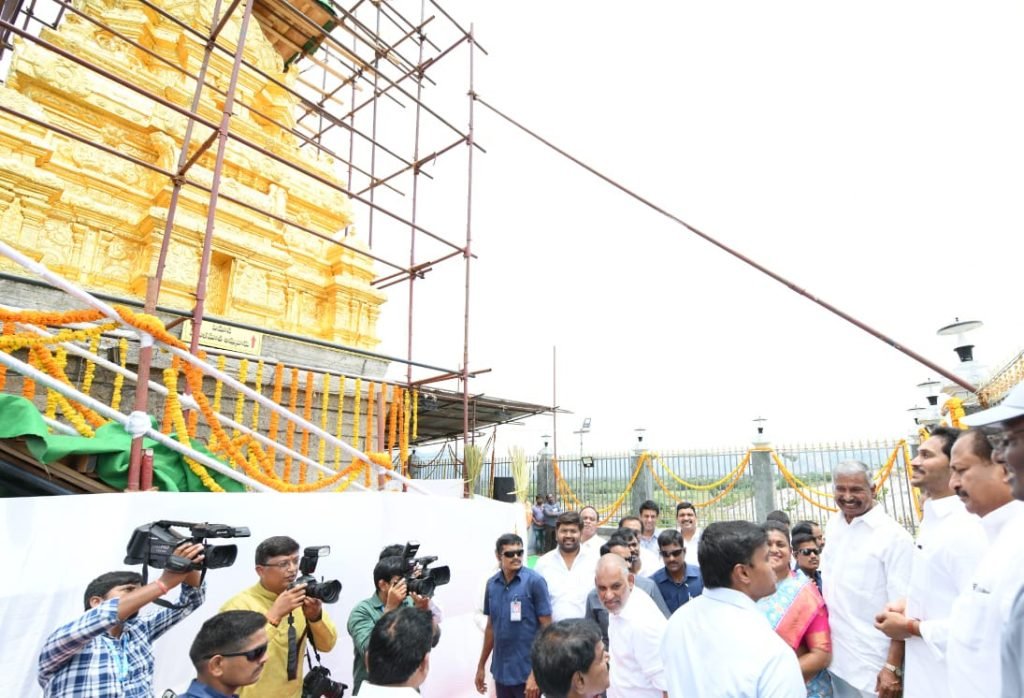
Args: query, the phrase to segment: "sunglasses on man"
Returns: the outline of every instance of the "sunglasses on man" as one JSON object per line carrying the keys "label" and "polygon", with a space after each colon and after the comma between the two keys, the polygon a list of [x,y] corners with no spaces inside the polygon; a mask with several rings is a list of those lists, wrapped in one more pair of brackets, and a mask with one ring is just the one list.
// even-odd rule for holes
{"label": "sunglasses on man", "polygon": [[249,650],[239,652],[227,653],[219,653],[213,656],[232,657],[244,657],[250,662],[255,662],[262,658],[268,648],[268,642]]}
{"label": "sunglasses on man", "polygon": [[522,557],[524,554],[524,549],[518,549],[514,550],[506,550],[502,552],[503,556],[508,559],[512,559],[516,557]]}

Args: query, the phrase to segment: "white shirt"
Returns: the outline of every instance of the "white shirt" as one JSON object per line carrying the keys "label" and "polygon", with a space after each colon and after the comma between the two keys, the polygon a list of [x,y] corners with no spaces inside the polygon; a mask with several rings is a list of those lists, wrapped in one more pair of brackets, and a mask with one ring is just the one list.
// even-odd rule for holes
{"label": "white shirt", "polygon": [[954,601],[951,613],[946,660],[950,693],[958,698],[992,698],[1001,694],[1000,640],[1004,624],[1008,621],[1014,594],[1020,588],[1020,579],[1016,578],[1024,548],[1024,502],[1013,500],[981,519],[990,543],[985,555],[977,567],[966,590]]}
{"label": "white shirt", "polygon": [[890,639],[874,627],[874,617],[886,604],[907,597],[914,547],[911,535],[885,513],[881,506],[875,505],[867,512],[848,523],[841,512],[835,513],[826,526],[827,545],[824,550],[821,563],[824,599],[828,608],[833,647],[832,662],[828,670],[860,690],[874,693],[877,677],[887,659]]}
{"label": "white shirt", "polygon": [[648,578],[664,566],[660,556],[660,548],[658,553],[653,553],[649,550],[641,546],[639,549],[639,557],[641,562],[640,575]]}
{"label": "white shirt", "polygon": [[698,549],[700,538],[702,533],[702,529],[698,527],[695,532],[692,540],[685,542],[685,553],[684,557],[686,563],[699,566],[698,555]]}
{"label": "white shirt", "polygon": [[661,646],[661,656],[665,668],[669,698],[801,698],[806,696],[806,688],[795,652],[774,631],[753,600],[745,594],[729,588],[705,588],[703,594],[680,607],[670,618]]}
{"label": "white shirt", "polygon": [[668,621],[648,594],[639,591],[635,585],[627,602],[618,614],[609,614],[610,679],[611,683],[607,692],[608,698],[660,698],[667,687],[660,649],[662,640]]}
{"label": "white shirt", "polygon": [[413,698],[417,698],[421,695],[415,688],[407,687],[378,686],[365,681],[361,686],[358,695],[359,698],[399,698],[404,697]]}
{"label": "white shirt", "polygon": [[660,550],[658,543],[658,537],[662,530],[662,529],[655,528],[653,535],[649,539],[645,539],[642,535],[638,535],[638,539],[641,549],[645,549],[657,555]]}
{"label": "white shirt", "polygon": [[581,547],[586,548],[598,556],[600,553],[600,548],[608,541],[599,535],[596,534],[588,540],[581,543]]}
{"label": "white shirt", "polygon": [[988,541],[979,517],[968,512],[959,497],[954,495],[935,500],[927,499],[923,506],[924,515],[916,541],[906,611],[907,617],[919,619],[921,636],[908,638],[905,645],[904,698],[947,698],[951,695],[946,677],[945,653],[949,628],[949,616],[954,600],[966,589],[988,545]]}
{"label": "white shirt", "polygon": [[595,572],[599,555],[593,550],[581,545],[580,549],[571,567],[567,567],[557,547],[539,558],[533,570],[542,576],[547,583],[552,609],[552,622],[569,618],[585,618],[587,594],[594,586]]}

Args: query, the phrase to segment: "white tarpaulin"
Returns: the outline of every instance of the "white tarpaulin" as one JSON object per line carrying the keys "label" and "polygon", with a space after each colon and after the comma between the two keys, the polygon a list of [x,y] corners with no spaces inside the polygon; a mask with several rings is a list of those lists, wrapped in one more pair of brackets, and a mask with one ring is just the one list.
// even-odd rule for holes
{"label": "white tarpaulin", "polygon": [[[415,494],[367,493],[282,494],[140,493],[0,499],[3,520],[4,581],[0,585],[0,695],[25,697],[42,695],[36,677],[38,653],[49,632],[83,613],[82,598],[87,582],[106,571],[135,568],[123,564],[126,544],[135,527],[160,519],[220,523],[235,527],[247,526],[253,534],[249,538],[209,540],[213,544],[238,544],[238,558],[233,567],[207,571],[207,603],[155,643],[157,696],[167,687],[181,693],[194,675],[187,651],[201,623],[216,612],[229,597],[255,583],[254,554],[257,543],[273,535],[290,535],[302,545],[331,545],[331,556],[320,560],[316,575],[343,582],[341,601],[324,607],[340,630],[336,649],[322,657],[333,678],[351,685],[352,646],[345,627],[351,607],[373,593],[372,570],[384,545],[415,540],[421,543],[419,555],[436,555],[451,568],[452,583],[438,588],[435,599],[444,614],[441,643],[431,654],[431,673],[422,693],[428,698],[477,696],[472,683],[483,638],[478,613],[484,580],[495,570],[494,543],[498,536],[511,530],[525,537],[525,519],[522,507],[483,499],[468,500]],[[150,569],[150,581],[160,573]],[[177,601],[176,589],[168,597]]]}

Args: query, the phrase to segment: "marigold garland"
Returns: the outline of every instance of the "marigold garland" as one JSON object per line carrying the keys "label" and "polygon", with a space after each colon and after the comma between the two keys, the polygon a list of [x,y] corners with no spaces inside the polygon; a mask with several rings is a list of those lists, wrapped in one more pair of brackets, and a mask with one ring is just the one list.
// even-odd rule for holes
{"label": "marigold garland", "polygon": [[950,418],[951,426],[957,429],[962,429],[961,419],[966,416],[962,400],[956,397],[950,397],[944,403],[942,409],[942,414],[948,414]]}
{"label": "marigold garland", "polygon": [[[244,425],[244,417],[245,395],[242,391],[238,391],[236,395],[233,418],[236,423]],[[238,381],[244,386],[246,385],[248,374],[249,363],[248,359],[242,359],[239,365],[238,372]],[[232,438],[236,439],[241,433],[238,428],[234,428],[232,432]]]}
{"label": "marigold garland", "polygon": [[[116,411],[119,409],[122,398],[123,385],[125,377],[121,372],[115,375],[112,392],[111,408]],[[118,343],[120,368],[126,369],[127,364],[128,346],[127,338],[121,338]]]}
{"label": "marigold garland", "polygon": [[409,477],[409,428],[410,406],[408,401],[409,391],[403,389],[400,393],[400,408],[401,420],[400,431],[401,435],[400,440],[400,461],[402,468],[403,475]]}
{"label": "marigold garland", "polygon": [[[294,415],[297,409],[299,372],[298,368],[293,367],[291,370],[291,379],[289,389],[289,400],[288,409]],[[286,432],[286,446],[289,452],[294,449],[295,425],[294,421],[287,419]],[[285,455],[282,477],[282,481],[291,482],[291,468],[293,457],[289,453]]]}
{"label": "marigold garland", "polygon": [[114,323],[76,330],[70,329],[63,329],[51,335],[41,335],[25,333],[9,334],[0,335],[0,349],[9,353],[22,349],[26,349],[38,346],[51,346],[67,342],[84,342],[116,327]]}
{"label": "marigold garland", "polygon": [[124,322],[150,335],[155,339],[174,347],[187,351],[189,347],[178,338],[167,332],[163,323],[158,317],[143,313],[137,313],[128,307],[118,305],[113,307]]}
{"label": "marigold garland", "polygon": [[399,389],[397,385],[391,385],[391,401],[388,407],[388,443],[387,450],[392,458],[397,439],[398,403],[398,393]]}
{"label": "marigold garland", "polygon": [[58,395],[57,391],[51,388],[47,388],[47,395],[44,416],[50,420],[55,420],[58,406],[57,395]]}
{"label": "marigold garland", "polygon": [[[85,359],[86,367],[80,388],[80,392],[86,395],[90,395],[96,369],[96,363],[90,359]],[[90,339],[88,348],[91,355],[97,355],[100,343],[101,336],[98,332]]]}
{"label": "marigold garland", "polygon": [[105,316],[101,311],[92,309],[48,312],[50,311],[12,310],[0,309],[0,320],[5,322],[31,324],[41,326],[54,326],[93,322],[101,319]]}
{"label": "marigold garland", "polygon": [[[4,321],[2,325],[2,332],[0,332],[0,336],[9,336],[15,334],[16,324],[12,321]],[[0,365],[0,391],[4,390],[6,386],[7,374],[7,369],[6,365]]]}
{"label": "marigold garland", "polygon": [[74,427],[79,434],[90,439],[95,436],[94,431],[86,424],[85,420],[82,416],[75,408],[76,406],[70,402],[60,393],[56,393],[55,398],[61,410],[65,417]]}
{"label": "marigold garland", "polygon": [[[191,447],[191,442],[177,392],[177,383],[178,369],[173,366],[163,370],[165,387],[168,391],[165,401],[166,409],[171,416],[180,444]],[[212,477],[203,465],[182,454],[186,464],[208,490],[216,492],[223,492],[224,490]]]}
{"label": "marigold garland", "polygon": [[[716,503],[722,499],[732,491],[740,481],[743,473],[750,462],[752,450],[748,451],[737,467],[731,473],[734,479],[726,486],[724,490],[708,500],[694,503],[695,508],[704,508]],[[653,478],[662,490],[671,498],[677,502],[684,501],[668,489],[655,471],[651,463],[652,458],[648,457],[646,461],[647,468],[651,471]]]}
{"label": "marigold garland", "polygon": [[[322,431],[327,432],[329,402],[331,387],[331,375],[325,372],[322,379],[320,413],[320,426]],[[326,452],[326,440],[322,437],[318,437],[318,443],[317,462],[325,466]],[[322,471],[318,471],[318,479],[322,477]]]}
{"label": "marigold garland", "polygon": [[418,402],[419,394],[417,390],[413,392],[412,422],[412,440],[415,441],[418,437]]}
{"label": "marigold garland", "polygon": [[[336,415],[336,437],[340,442],[343,438],[344,404],[345,393],[346,376],[339,376],[340,381],[337,404]],[[336,470],[340,467],[341,450],[340,445],[334,446],[334,469]]]}
{"label": "marigold garland", "polygon": [[[30,363],[33,356],[34,364],[41,366],[52,377],[69,386],[73,385],[63,369],[51,353],[48,347],[41,345],[33,347],[30,351]],[[71,402],[74,409],[80,413],[93,428],[97,428],[107,422],[92,410],[83,406],[76,402]]]}
{"label": "marigold garland", "polygon": [[354,389],[353,402],[352,433],[351,442],[354,448],[359,449],[360,443],[361,409],[362,379],[357,376]]}
{"label": "marigold garland", "polygon": [[653,454],[652,457],[675,481],[685,489],[704,491],[715,489],[730,480],[741,466],[739,465],[723,477],[716,481],[707,485],[696,485],[680,478],[673,472],[658,454]]}
{"label": "marigold garland", "polygon": [[[794,491],[803,499],[818,508],[831,512],[837,511],[837,509],[828,505],[817,502],[805,494],[801,486],[806,487],[796,477],[784,464],[779,457],[776,452],[772,451],[772,456],[777,468]],[[816,490],[809,490],[813,493],[828,497],[832,496],[825,493],[820,493]]]}
{"label": "marigold garland", "polygon": [[[367,400],[366,425],[366,446],[365,451],[370,452],[373,447],[374,421],[374,407],[376,395],[376,385],[371,381],[369,388]],[[371,469],[367,468],[364,472],[364,486],[371,487]]]}
{"label": "marigold garland", "polygon": [[[303,419],[307,422],[311,421],[312,414],[313,392],[313,372],[307,371],[305,379],[305,391],[304,398]],[[300,454],[308,458],[309,453],[310,433],[309,428],[303,425],[302,430]],[[306,482],[307,464],[305,460],[299,460],[299,467],[298,482]]]}
{"label": "marigold garland", "polygon": [[22,381],[22,394],[24,398],[30,401],[34,400],[36,392],[36,383],[30,376],[23,376]]}
{"label": "marigold garland", "polygon": [[[264,371],[265,365],[262,359],[258,362],[256,372],[255,383],[253,388],[256,393],[262,395],[262,388]],[[259,431],[260,402],[254,400],[252,405],[251,424],[251,428],[255,431]],[[244,401],[244,393],[243,398]]]}
{"label": "marigold garland", "polygon": [[[271,399],[274,404],[280,405],[282,396],[283,386],[284,366],[280,363],[275,365],[273,388]],[[270,415],[268,431],[268,436],[270,440],[276,442],[279,428],[279,423],[280,417],[276,410],[272,410]],[[268,455],[275,464],[274,470],[276,473],[276,449],[271,444],[268,448]]]}

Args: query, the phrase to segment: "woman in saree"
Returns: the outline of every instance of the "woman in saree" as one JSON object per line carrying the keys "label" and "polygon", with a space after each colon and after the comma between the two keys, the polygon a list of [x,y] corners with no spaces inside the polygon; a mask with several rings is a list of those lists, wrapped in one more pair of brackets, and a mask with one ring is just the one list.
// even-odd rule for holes
{"label": "woman in saree", "polygon": [[833,694],[830,677],[826,670],[831,660],[831,639],[827,613],[823,599],[814,582],[801,572],[791,570],[791,549],[788,528],[778,522],[768,521],[763,525],[768,537],[770,562],[776,575],[777,585],[775,594],[760,600],[758,604],[775,630],[795,650],[807,687],[807,697],[812,698],[831,698]]}

